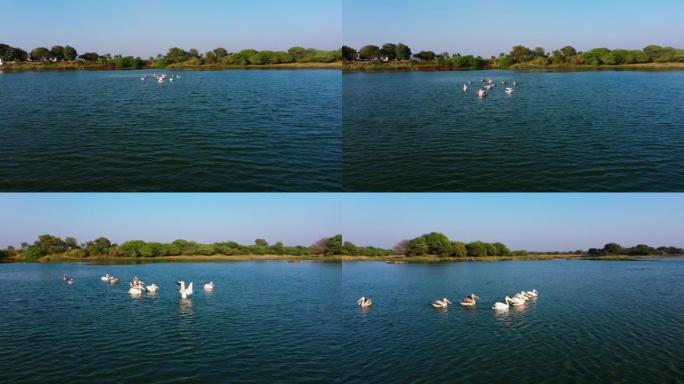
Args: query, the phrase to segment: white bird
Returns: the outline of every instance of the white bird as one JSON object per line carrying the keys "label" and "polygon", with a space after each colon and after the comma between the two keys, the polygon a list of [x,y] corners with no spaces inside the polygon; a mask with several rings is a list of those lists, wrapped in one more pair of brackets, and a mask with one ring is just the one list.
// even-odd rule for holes
{"label": "white bird", "polygon": [[526,300],[526,299],[517,295],[510,299],[510,303],[514,306],[521,306],[525,304]]}
{"label": "white bird", "polygon": [[479,91],[478,89],[477,95],[479,98],[483,98],[487,96],[487,92],[485,90],[481,89]]}
{"label": "white bird", "polygon": [[113,276],[111,276],[107,274],[103,276],[102,275],[101,280],[104,282],[109,282],[112,277]]}
{"label": "white bird", "polygon": [[110,276],[109,283],[113,285],[118,283],[119,282],[119,278],[114,276]]}
{"label": "white bird", "polygon": [[467,92],[468,88],[468,86],[469,85],[465,84],[463,86],[463,91],[466,92]]}
{"label": "white bird", "polygon": [[138,287],[130,287],[128,292],[132,295],[138,295],[142,294],[143,290],[142,288]]}
{"label": "white bird", "polygon": [[432,302],[432,306],[436,308],[447,308],[449,304],[453,304],[446,298],[441,299],[443,300],[439,300],[439,299]]}
{"label": "white bird", "polygon": [[358,301],[357,299],[357,303],[360,307],[364,308],[372,306],[373,302],[371,298],[361,297]]}
{"label": "white bird", "polygon": [[512,94],[514,91],[514,89],[509,87],[507,88],[505,88],[505,93],[510,94]]}
{"label": "white bird", "polygon": [[141,81],[144,81],[145,79],[144,75],[143,77],[140,78]]}
{"label": "white bird", "polygon": [[515,81],[513,81],[512,85],[515,87],[517,84],[517,82]]}
{"label": "white bird", "polygon": [[214,286],[213,282],[209,281],[211,282],[205,283],[203,287],[205,291],[213,291],[214,287]]}
{"label": "white bird", "polygon": [[529,291],[525,292],[528,297],[534,298],[538,297],[538,293],[536,289],[531,290],[533,291]]}
{"label": "white bird", "polygon": [[190,282],[186,289],[185,283],[184,281],[180,281],[176,283],[180,285],[180,287],[179,292],[182,298],[185,299],[193,293],[193,284],[194,283]]}
{"label": "white bird", "polygon": [[509,308],[509,302],[511,299],[510,297],[506,296],[505,299],[505,304],[501,302],[497,302],[493,305],[492,309],[497,310],[508,310]]}
{"label": "white bird", "polygon": [[478,296],[474,294],[470,294],[462,299],[459,304],[466,307],[471,307],[476,305],[476,301],[480,299],[479,298]]}
{"label": "white bird", "polygon": [[151,284],[146,287],[147,292],[154,293],[160,288],[155,284]]}

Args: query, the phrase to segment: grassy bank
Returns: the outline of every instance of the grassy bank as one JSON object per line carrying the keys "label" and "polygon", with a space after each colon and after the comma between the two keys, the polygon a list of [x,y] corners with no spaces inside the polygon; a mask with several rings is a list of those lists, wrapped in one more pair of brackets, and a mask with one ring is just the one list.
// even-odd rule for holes
{"label": "grassy bank", "polygon": [[342,69],[342,62],[324,63],[296,63],[276,64],[254,65],[235,65],[213,64],[194,65],[187,63],[183,63],[173,64],[166,67],[152,67],[148,66],[136,67],[118,67],[114,65],[99,63],[71,62],[60,62],[56,63],[48,62],[42,62],[38,63],[30,62],[25,62],[21,63],[16,63],[6,64],[0,68],[0,71],[10,72],[49,71],[77,71],[82,70],[91,71],[114,70],[137,70],[141,69],[174,70],[225,70],[248,69]]}
{"label": "grassy bank", "polygon": [[[536,65],[532,63],[522,63],[513,65],[508,68],[490,67],[479,68],[476,70],[497,70],[501,69],[522,70],[567,71],[584,71],[607,70],[684,70],[684,63],[644,63],[638,64],[604,65],[558,64],[540,65]],[[405,71],[467,71],[476,69],[462,68],[456,68],[449,64],[445,63],[432,62],[424,63],[413,61],[394,61],[392,62],[343,62],[342,67],[344,72],[382,72]]]}

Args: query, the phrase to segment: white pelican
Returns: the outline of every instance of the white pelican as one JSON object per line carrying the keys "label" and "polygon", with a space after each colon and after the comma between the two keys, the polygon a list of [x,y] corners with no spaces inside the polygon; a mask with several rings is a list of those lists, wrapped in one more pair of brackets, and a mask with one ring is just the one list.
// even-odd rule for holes
{"label": "white pelican", "polygon": [[497,310],[508,310],[509,308],[509,302],[511,299],[510,297],[506,296],[505,299],[505,304],[501,302],[497,302],[493,305],[492,309]]}
{"label": "white pelican", "polygon": [[515,81],[513,81],[512,85],[515,87],[517,84],[517,82]]}
{"label": "white pelican", "polygon": [[439,299],[432,302],[432,306],[436,308],[447,308],[449,304],[453,304],[446,298],[441,299],[443,300],[439,300]]}
{"label": "white pelican", "polygon": [[468,88],[468,86],[469,85],[465,84],[463,86],[463,91],[466,92],[467,92]]}
{"label": "white pelican", "polygon": [[144,81],[145,79],[144,75],[143,77],[140,78],[141,81]]}
{"label": "white pelican", "polygon": [[104,282],[109,282],[112,277],[108,274],[107,274],[103,276],[102,275],[101,280]]}
{"label": "white pelican", "polygon": [[531,298],[535,298],[538,297],[538,293],[536,289],[531,290],[533,291],[529,291],[525,292],[527,296]]}
{"label": "white pelican", "polygon": [[478,89],[477,95],[479,98],[483,98],[487,96],[487,92],[485,90],[481,89],[479,91]]}
{"label": "white pelican", "polygon": [[146,287],[147,292],[154,293],[160,288],[155,284],[151,284]]}
{"label": "white pelican", "polygon": [[459,304],[466,307],[471,307],[476,305],[476,300],[480,300],[478,296],[474,294],[471,294],[463,298]]}
{"label": "white pelican", "polygon": [[113,285],[118,283],[119,282],[119,278],[114,276],[110,276],[109,283]]}
{"label": "white pelican", "polygon": [[181,286],[180,287],[179,292],[182,298],[185,299],[193,293],[193,284],[194,283],[190,282],[186,289],[185,282],[183,281],[178,281],[177,284]]}
{"label": "white pelican", "polygon": [[128,292],[132,295],[138,295],[142,294],[143,290],[142,288],[138,287],[130,287]]}
{"label": "white pelican", "polygon": [[210,281],[209,283],[204,284],[203,289],[206,291],[213,291],[214,287],[214,283]]}
{"label": "white pelican", "polygon": [[526,300],[524,297],[517,295],[510,299],[510,304],[512,304],[514,306],[521,306],[525,304]]}
{"label": "white pelican", "polygon": [[357,299],[357,303],[360,307],[365,308],[372,306],[373,302],[371,298],[361,297],[358,301]]}
{"label": "white pelican", "polygon": [[505,93],[510,94],[511,94],[515,91],[513,90],[515,89],[509,87],[505,88]]}

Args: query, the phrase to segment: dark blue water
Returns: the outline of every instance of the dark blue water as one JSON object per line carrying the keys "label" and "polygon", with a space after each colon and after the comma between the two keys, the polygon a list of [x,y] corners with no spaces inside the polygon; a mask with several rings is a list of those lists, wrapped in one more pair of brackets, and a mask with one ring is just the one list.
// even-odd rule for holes
{"label": "dark blue water", "polygon": [[[579,261],[530,261],[392,265],[372,262],[323,263],[247,262],[125,265],[46,264],[0,264],[0,294],[3,298],[3,309],[0,313],[0,382],[82,383],[271,382],[301,382],[426,383],[459,382],[486,383],[541,382],[678,383],[684,376],[681,342],[684,338],[684,260],[665,259],[633,262]],[[537,288],[541,297],[522,308],[496,313],[490,305],[519,290]],[[471,291],[482,298],[475,309],[464,309],[455,305],[445,311],[432,308],[430,301],[446,296],[454,302]],[[129,296],[125,283],[135,275],[161,287],[157,295]],[[175,283],[179,278],[194,282],[195,292],[188,301],[180,299]],[[370,310],[360,310],[354,301],[362,295],[373,297],[375,304]],[[122,283],[114,287],[99,280],[105,272],[122,277]],[[216,287],[213,293],[202,292],[201,283],[212,279]],[[64,271],[75,278],[75,285],[67,286],[61,278]]]}
{"label": "dark blue water", "polygon": [[142,74],[151,75],[154,71],[52,72],[48,73],[0,73],[0,190],[7,191],[325,191],[341,189],[341,73],[333,70],[252,71],[182,72],[181,78],[173,83],[158,84],[154,79],[140,80]]}
{"label": "dark blue water", "polygon": [[[540,261],[484,262],[435,265],[390,265],[382,263],[345,263],[342,275],[343,295],[343,381],[348,382],[381,383],[451,383],[456,382],[479,383],[680,383],[684,381],[684,362],[682,358],[684,334],[684,260],[630,262],[586,261]],[[523,307],[499,313],[490,309],[495,301],[503,301],[505,295],[536,288],[540,293],[539,298]],[[464,309],[457,304],[445,311],[432,308],[431,300],[446,297],[454,302],[471,292],[482,298],[475,309]],[[362,295],[371,296],[376,303],[370,310],[361,311],[354,302]]]}
{"label": "dark blue water", "polygon": [[[658,72],[610,71],[558,73],[497,71],[459,72],[350,73],[343,76],[343,189],[350,191],[684,191],[684,71]],[[479,100],[475,95],[482,78],[491,78],[498,83],[485,100]],[[499,80],[519,81],[513,96],[506,95]],[[462,86],[468,80],[474,81],[468,93],[463,93]]]}
{"label": "dark blue water", "polygon": [[[54,264],[48,265],[0,264],[0,294],[3,298],[3,309],[0,313],[0,382],[34,383],[252,383],[257,382],[318,383],[336,381],[339,356],[339,304],[340,264],[312,263],[291,264],[284,262],[236,262],[219,264],[163,264],[104,266]],[[161,287],[157,294],[131,298],[126,284],[135,275]],[[179,278],[194,282],[194,294],[187,300],[180,299],[176,282]],[[115,287],[99,280],[106,273],[118,275],[123,281]],[[211,293],[204,293],[200,284],[212,279],[216,289]],[[75,285],[67,286],[61,279],[63,271],[74,277]]]}

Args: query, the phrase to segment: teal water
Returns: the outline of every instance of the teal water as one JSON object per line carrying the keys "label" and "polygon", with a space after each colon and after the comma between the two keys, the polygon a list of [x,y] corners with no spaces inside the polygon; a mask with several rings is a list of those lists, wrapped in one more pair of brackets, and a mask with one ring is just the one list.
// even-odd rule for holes
{"label": "teal water", "polygon": [[[347,73],[343,75],[343,188],[349,191],[684,191],[684,72],[603,71],[558,73],[498,71],[468,72]],[[474,96],[483,77],[497,80],[497,85],[483,101]],[[500,80],[519,82],[513,95],[506,95]],[[463,92],[462,85],[469,80],[473,82],[467,94]]]}
{"label": "teal water", "polygon": [[0,191],[334,191],[341,189],[341,73],[333,70],[247,70],[211,72],[180,71],[181,78],[173,83],[158,84],[153,77],[141,82],[142,74],[152,75],[153,71],[49,72],[43,73],[0,73]]}
{"label": "teal water", "polygon": [[[371,383],[458,383],[680,383],[684,381],[684,362],[682,358],[684,334],[684,260],[628,261],[526,261],[463,263],[438,265],[390,265],[382,263],[346,263],[342,275],[343,295],[343,381]],[[523,289],[540,291],[538,299],[522,308],[499,313],[490,309],[494,302]],[[457,304],[445,311],[431,308],[430,301],[447,296],[453,303],[471,292],[482,298],[475,309],[464,309]],[[371,296],[375,302],[371,310],[361,311],[354,302],[361,295]]]}
{"label": "teal water", "polygon": [[[0,264],[0,293],[3,298],[3,309],[0,313],[0,383],[36,383],[251,383],[256,382],[311,383],[332,382],[338,376],[335,368],[339,358],[339,346],[334,342],[339,336],[339,265],[322,263],[234,262],[234,263],[118,265],[99,266],[66,264],[36,265]],[[129,296],[127,284],[136,274],[147,283],[156,283],[160,288],[156,295]],[[188,300],[180,300],[176,283],[179,278],[194,282],[194,293]],[[99,279],[106,273],[119,276],[122,282],[114,287]],[[216,284],[213,293],[202,292],[202,283],[210,280]],[[75,278],[74,286],[67,286],[62,280],[62,272]]]}
{"label": "teal water", "polygon": [[[55,264],[0,264],[0,294],[4,299],[0,316],[0,382],[83,383],[270,382],[421,383],[463,382],[480,383],[543,382],[682,383],[684,364],[681,359],[684,336],[684,259],[666,259],[643,261],[529,261],[391,265],[371,262],[324,263],[250,262],[117,265]],[[541,293],[538,299],[524,307],[498,313],[489,308],[507,294],[535,288]],[[472,292],[482,297],[476,308],[467,310],[455,305],[445,311],[431,308],[430,301],[446,296],[456,303],[461,297]],[[157,295],[130,296],[125,285],[134,275],[161,287]],[[195,292],[187,301],[178,297],[176,280],[194,281]],[[375,305],[368,310],[360,310],[354,301],[362,295],[373,297]],[[99,280],[106,273],[118,275],[123,281],[115,287]],[[213,293],[202,292],[201,283],[212,279],[216,287]],[[62,272],[74,276],[75,284],[69,287],[62,280]]]}

